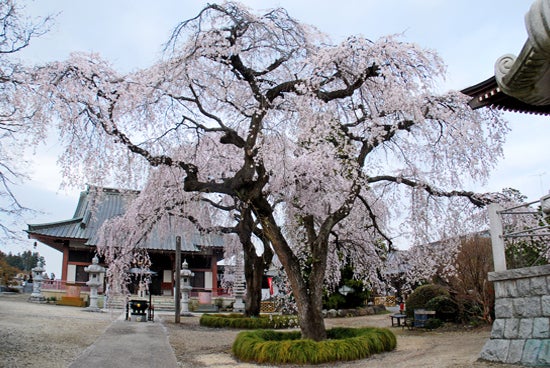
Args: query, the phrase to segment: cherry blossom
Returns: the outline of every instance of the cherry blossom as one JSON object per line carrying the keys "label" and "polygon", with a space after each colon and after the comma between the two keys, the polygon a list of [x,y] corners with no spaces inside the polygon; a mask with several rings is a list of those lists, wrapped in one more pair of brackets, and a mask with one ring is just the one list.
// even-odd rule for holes
{"label": "cherry blossom", "polygon": [[[272,249],[285,272],[296,303],[302,336],[318,340],[326,338],[321,309],[324,286],[337,283],[336,271],[347,260],[352,260],[357,276],[374,286],[383,284],[379,277],[384,259],[400,237],[414,244],[452,237],[467,229],[476,212],[496,197],[464,190],[465,183],[485,181],[502,154],[502,147],[508,128],[498,113],[490,110],[471,111],[464,96],[457,92],[439,93],[437,87],[445,72],[444,62],[433,52],[391,36],[374,41],[355,35],[335,45],[316,29],[293,20],[284,9],[275,9],[260,15],[234,2],[207,5],[197,16],[178,25],[167,45],[167,56],[149,68],[122,76],[97,55],[74,55],[67,61],[48,64],[34,70],[36,99],[41,100],[44,111],[39,117],[57,122],[65,152],[61,159],[68,182],[115,183],[136,189],[149,184],[147,198],[143,202],[165,212],[142,220],[164,222],[170,213],[193,213],[188,200],[179,203],[167,197],[210,199],[214,209],[216,203],[234,204],[247,217],[228,217],[241,226],[244,218],[258,228],[260,239]],[[116,231],[120,223],[106,233],[105,242],[118,242]],[[164,178],[179,184],[168,187],[161,185]],[[219,217],[212,215],[212,222],[200,226],[211,227]],[[257,246],[244,253],[262,253]]]}

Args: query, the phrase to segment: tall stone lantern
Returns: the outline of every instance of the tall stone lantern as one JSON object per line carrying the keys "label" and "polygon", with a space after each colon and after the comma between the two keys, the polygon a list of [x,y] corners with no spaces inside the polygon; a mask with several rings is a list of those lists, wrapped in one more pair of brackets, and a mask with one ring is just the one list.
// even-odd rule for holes
{"label": "tall stone lantern", "polygon": [[244,276],[244,268],[243,261],[240,256],[237,256],[236,261],[235,277],[233,289],[233,294],[235,298],[235,301],[233,305],[233,311],[241,313],[245,311],[245,304],[243,300],[244,295],[246,290]]}
{"label": "tall stone lantern", "polygon": [[180,277],[181,279],[180,288],[182,292],[181,306],[181,310],[180,315],[192,315],[189,311],[189,294],[192,289],[191,282],[191,278],[195,274],[188,268],[188,264],[185,259],[181,266]]}
{"label": "tall stone lantern", "polygon": [[43,279],[42,275],[45,270],[41,261],[38,261],[37,266],[32,268],[33,280],[33,291],[28,301],[35,302],[44,302],[45,298],[41,292],[42,281]]}
{"label": "tall stone lantern", "polygon": [[98,287],[102,285],[101,274],[105,274],[105,268],[98,264],[99,260],[96,255],[92,260],[92,265],[84,268],[84,271],[89,274],[89,279],[86,283],[86,285],[90,286],[90,302],[89,307],[86,308],[87,310],[96,312],[101,310],[98,306]]}

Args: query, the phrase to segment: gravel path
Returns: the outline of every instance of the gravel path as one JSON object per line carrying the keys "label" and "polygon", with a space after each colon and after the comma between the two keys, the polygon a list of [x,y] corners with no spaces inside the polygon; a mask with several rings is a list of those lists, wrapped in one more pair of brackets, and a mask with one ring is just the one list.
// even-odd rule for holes
{"label": "gravel path", "polygon": [[[81,308],[31,303],[27,302],[28,295],[0,295],[0,367],[5,368],[35,367],[44,368],[66,368],[99,337],[111,323],[119,317],[122,311],[99,313],[87,312]],[[397,328],[391,328],[398,338],[398,345],[395,351],[377,355],[365,360],[312,366],[318,368],[357,368],[361,367],[380,368],[429,368],[434,367],[443,368],[460,367],[487,368],[491,367],[506,368],[516,368],[521,366],[482,362],[477,361],[480,350],[491,332],[489,328],[471,330],[439,331],[420,331]],[[231,345],[238,331],[234,330],[206,328],[199,325],[199,317],[181,317],[181,324],[175,324],[173,314],[157,312],[154,323],[163,323],[169,335],[169,340],[178,361],[178,366],[186,368],[206,367],[227,368],[233,367],[252,368],[260,365],[240,363],[233,358],[230,353]],[[341,326],[370,326],[387,327],[391,324],[387,315],[333,319],[326,319],[326,327]],[[295,368],[289,364],[286,368]],[[158,366],[163,367],[160,361]]]}
{"label": "gravel path", "polygon": [[85,349],[92,344],[118,315],[112,315],[108,313],[98,313],[86,312],[79,308],[46,304],[37,304],[27,302],[29,295],[0,295],[0,367],[65,368]]}

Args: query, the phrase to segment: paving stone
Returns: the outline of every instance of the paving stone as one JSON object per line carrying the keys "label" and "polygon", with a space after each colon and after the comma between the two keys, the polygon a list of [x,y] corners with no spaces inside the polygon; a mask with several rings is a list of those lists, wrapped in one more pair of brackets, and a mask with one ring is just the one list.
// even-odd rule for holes
{"label": "paving stone", "polygon": [[520,320],[516,318],[509,318],[511,319],[506,319],[505,324],[504,333],[504,337],[508,339],[514,339],[518,338],[519,330],[519,322]]}
{"label": "paving stone", "polygon": [[521,339],[528,339],[533,337],[533,319],[529,318],[522,318],[521,320],[520,318],[518,337]]}
{"label": "paving stone", "polygon": [[496,319],[493,323],[491,333],[491,338],[499,339],[504,338],[505,319]]}
{"label": "paving stone", "polygon": [[547,286],[547,278],[545,277],[536,277],[531,279],[530,291],[531,295],[544,295],[548,293]]}
{"label": "paving stone", "polygon": [[550,319],[548,318],[534,318],[533,321],[533,331],[532,338],[549,339],[550,337]]}
{"label": "paving stone", "polygon": [[512,364],[520,362],[523,354],[523,350],[525,342],[526,341],[522,339],[518,339],[516,340],[511,340],[510,342],[508,354],[506,361],[506,363]]}
{"label": "paving stone", "polygon": [[511,298],[502,298],[504,299],[499,299],[495,300],[495,314],[496,318],[509,318],[513,317],[513,313],[514,309],[513,304],[513,299]]}
{"label": "paving stone", "polygon": [[492,361],[505,362],[507,358],[510,344],[510,340],[502,339],[490,339],[484,346],[480,355],[481,359],[486,359],[484,360]]}
{"label": "paving stone", "polygon": [[542,311],[542,315],[548,317],[550,317],[550,295],[546,295],[541,297]]}
{"label": "paving stone", "polygon": [[537,339],[528,339],[525,343],[523,351],[522,359],[521,360],[522,364],[534,365],[538,359],[539,353],[542,343],[542,341]]}

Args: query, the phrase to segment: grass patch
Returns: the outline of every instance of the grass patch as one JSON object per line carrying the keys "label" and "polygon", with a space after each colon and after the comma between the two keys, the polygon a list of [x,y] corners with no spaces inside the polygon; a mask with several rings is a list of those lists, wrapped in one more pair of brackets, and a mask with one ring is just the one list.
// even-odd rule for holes
{"label": "grass patch", "polygon": [[364,359],[374,354],[393,350],[396,346],[396,337],[390,330],[382,328],[370,328],[334,328],[326,331],[329,339],[317,342],[307,339],[301,339],[300,331],[284,332],[267,330],[245,331],[239,333],[232,347],[233,354],[240,360],[250,362],[276,364],[316,364],[339,361],[346,361]]}
{"label": "grass patch", "polygon": [[261,315],[258,317],[246,317],[241,314],[234,313],[232,314],[202,314],[200,321],[200,325],[209,327],[224,328],[253,329],[279,329],[295,327],[299,324],[296,316],[288,315]]}

